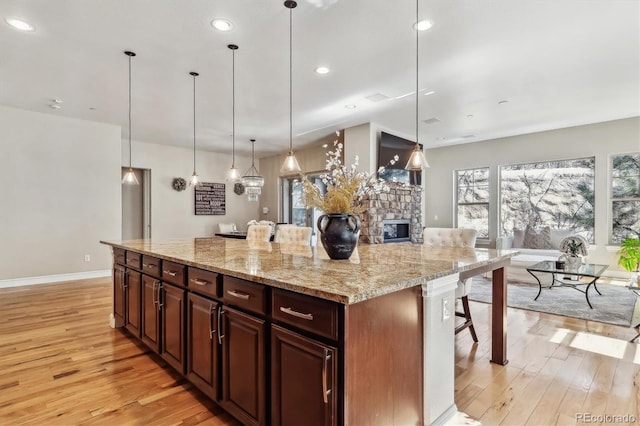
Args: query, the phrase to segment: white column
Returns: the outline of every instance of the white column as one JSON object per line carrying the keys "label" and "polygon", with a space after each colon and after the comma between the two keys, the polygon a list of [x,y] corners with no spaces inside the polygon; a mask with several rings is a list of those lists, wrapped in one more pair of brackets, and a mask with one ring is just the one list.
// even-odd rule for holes
{"label": "white column", "polygon": [[423,395],[424,421],[426,425],[438,425],[446,423],[458,412],[454,400],[454,365],[455,361],[454,350],[454,327],[455,293],[459,276],[458,273],[430,281],[422,285],[424,326],[423,345],[424,362]]}

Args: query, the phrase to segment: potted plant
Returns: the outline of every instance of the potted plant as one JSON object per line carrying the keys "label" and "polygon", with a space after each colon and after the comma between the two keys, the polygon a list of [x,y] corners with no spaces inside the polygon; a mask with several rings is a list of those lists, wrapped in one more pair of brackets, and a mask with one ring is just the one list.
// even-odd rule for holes
{"label": "potted plant", "polygon": [[582,257],[588,255],[588,243],[585,238],[579,235],[575,235],[564,238],[559,245],[560,252],[564,253],[560,258],[560,260],[564,260],[569,268],[578,268],[582,263]]}
{"label": "potted plant", "polygon": [[[306,206],[320,209],[325,213],[318,218],[318,228],[321,242],[330,258],[335,259],[345,259],[349,258],[356,246],[360,228],[360,220],[357,214],[362,212],[363,208],[361,202],[364,196],[376,193],[389,191],[389,186],[374,173],[358,171],[358,156],[350,167],[342,163],[343,144],[336,140],[333,144],[335,149],[327,152],[326,172],[319,176],[326,187],[326,191],[322,190],[307,179],[303,179],[303,199]],[[399,159],[396,155],[391,164]],[[386,168],[382,167],[377,172],[381,172]]]}
{"label": "potted plant", "polygon": [[617,253],[619,255],[618,264],[628,271],[636,273],[635,282],[636,280],[636,285],[640,285],[640,274],[638,274],[640,267],[640,239],[636,238],[627,238],[622,241],[620,248]]}

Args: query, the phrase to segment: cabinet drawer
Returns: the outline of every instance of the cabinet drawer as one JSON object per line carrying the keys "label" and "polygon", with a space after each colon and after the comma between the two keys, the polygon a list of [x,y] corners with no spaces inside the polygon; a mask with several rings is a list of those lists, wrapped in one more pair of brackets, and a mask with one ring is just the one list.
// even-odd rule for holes
{"label": "cabinet drawer", "polygon": [[203,270],[197,268],[189,267],[188,270],[188,286],[192,291],[215,297],[219,297],[218,280],[218,274],[214,272]]}
{"label": "cabinet drawer", "polygon": [[127,251],[126,254],[126,265],[137,269],[141,269],[141,254],[129,251]]}
{"label": "cabinet drawer", "polygon": [[161,275],[161,259],[146,255],[142,255],[142,269],[145,273],[153,276],[160,277]]}
{"label": "cabinet drawer", "polygon": [[161,269],[162,273],[161,277],[163,281],[177,285],[185,288],[185,266],[183,265],[165,260],[163,260]]}
{"label": "cabinet drawer", "polygon": [[225,303],[231,305],[243,308],[250,311],[261,314],[266,314],[266,287],[262,285],[233,277],[227,276],[223,276],[223,292],[222,297]]}
{"label": "cabinet drawer", "polygon": [[336,340],[338,339],[338,319],[339,305],[332,302],[300,294],[282,290],[274,289],[272,299],[272,315],[273,319],[299,328],[313,333]]}
{"label": "cabinet drawer", "polygon": [[126,264],[125,253],[125,249],[113,248],[114,263],[124,265]]}

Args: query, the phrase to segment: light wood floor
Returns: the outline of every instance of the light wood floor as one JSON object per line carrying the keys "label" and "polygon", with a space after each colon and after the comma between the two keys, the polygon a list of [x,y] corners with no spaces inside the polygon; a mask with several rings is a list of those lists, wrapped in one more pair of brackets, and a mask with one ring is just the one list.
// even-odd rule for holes
{"label": "light wood floor", "polygon": [[[110,329],[107,324],[112,302],[110,278],[67,283],[0,289],[0,424],[59,425],[91,424],[120,425],[189,425],[198,424],[231,425],[236,423],[166,365],[163,361],[120,331]],[[576,413],[596,415],[633,415],[640,423],[640,345],[627,343],[635,334],[632,329],[521,310],[509,310],[509,365],[502,367],[488,363],[490,305],[471,303],[480,343],[474,346],[466,330],[456,337],[456,402],[459,410],[487,425],[526,425],[576,424]]]}

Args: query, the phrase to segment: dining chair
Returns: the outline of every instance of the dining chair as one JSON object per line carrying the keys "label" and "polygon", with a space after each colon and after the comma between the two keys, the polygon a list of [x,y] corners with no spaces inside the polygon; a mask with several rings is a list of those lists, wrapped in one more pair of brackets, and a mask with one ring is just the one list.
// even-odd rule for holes
{"label": "dining chair", "polygon": [[312,227],[302,227],[294,225],[279,225],[276,230],[276,234],[273,242],[291,244],[303,244],[310,245],[312,231]]}
{"label": "dining chair", "polygon": [[250,225],[247,231],[247,235],[246,239],[249,241],[261,241],[268,242],[270,241],[272,229],[270,225]]}
{"label": "dining chair", "polygon": [[[474,248],[476,240],[477,232],[475,229],[460,228],[425,228],[423,232],[423,244],[428,247],[459,247]],[[454,315],[464,318],[464,322],[455,328],[455,334],[456,334],[468,327],[474,342],[478,342],[478,340],[473,323],[469,306],[468,295],[471,289],[472,279],[458,280],[455,297],[460,300],[463,308],[462,312],[456,311]]]}

